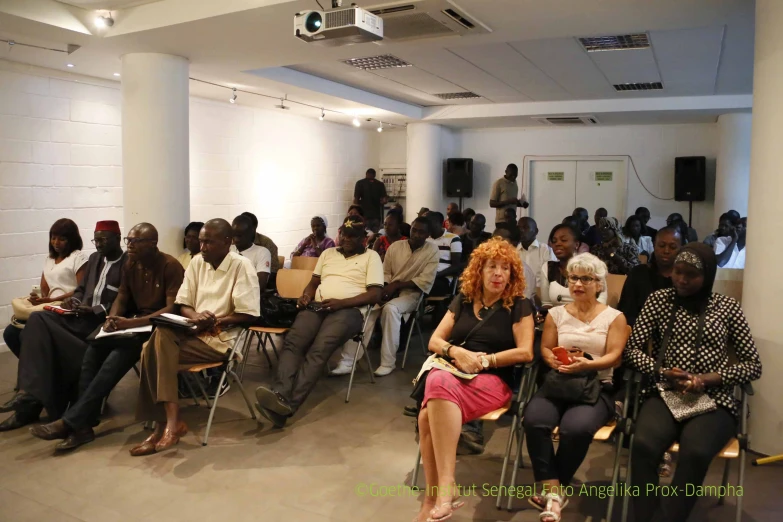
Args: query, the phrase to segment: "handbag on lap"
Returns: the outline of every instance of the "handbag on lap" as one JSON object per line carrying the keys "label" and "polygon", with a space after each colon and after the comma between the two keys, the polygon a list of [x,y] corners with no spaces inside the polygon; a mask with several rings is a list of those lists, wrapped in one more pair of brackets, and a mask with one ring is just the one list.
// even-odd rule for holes
{"label": "handbag on lap", "polygon": [[13,298],[11,304],[12,305],[13,315],[11,319],[11,323],[15,328],[23,329],[27,320],[33,312],[43,311],[45,306],[59,305],[62,301],[58,301],[37,305],[33,305],[30,301],[28,297]]}

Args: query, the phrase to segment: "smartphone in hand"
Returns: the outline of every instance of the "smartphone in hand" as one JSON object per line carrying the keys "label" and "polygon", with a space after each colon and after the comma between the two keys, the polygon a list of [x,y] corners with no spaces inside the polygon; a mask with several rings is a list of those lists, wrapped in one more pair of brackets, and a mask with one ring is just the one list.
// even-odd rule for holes
{"label": "smartphone in hand", "polygon": [[552,351],[555,356],[562,364],[567,365],[571,364],[573,362],[568,352],[564,347],[559,346],[552,349]]}

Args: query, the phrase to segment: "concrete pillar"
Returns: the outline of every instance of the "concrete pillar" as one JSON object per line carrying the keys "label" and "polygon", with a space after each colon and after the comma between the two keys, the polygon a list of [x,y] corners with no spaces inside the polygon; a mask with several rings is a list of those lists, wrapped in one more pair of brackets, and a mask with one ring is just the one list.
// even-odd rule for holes
{"label": "concrete pillar", "polygon": [[780,173],[780,132],[783,119],[783,99],[780,95],[783,90],[783,42],[778,33],[783,22],[783,3],[779,0],[756,0],[756,15],[750,184],[749,189],[747,249],[743,288],[743,305],[763,366],[763,377],[754,384],[755,395],[752,399],[750,423],[752,449],[765,454],[783,454],[783,438],[780,434],[783,427],[783,401],[781,401],[780,380],[783,373],[783,322],[780,315],[783,284],[779,267],[783,251],[783,243],[775,240],[779,235],[780,210],[783,199],[783,177]]}
{"label": "concrete pillar", "polygon": [[409,123],[407,127],[406,208],[406,220],[410,221],[415,218],[418,211],[421,207],[425,207],[444,212],[442,183],[443,169],[443,159],[441,153],[441,126],[429,123]]}
{"label": "concrete pillar", "polygon": [[190,210],[189,187],[189,66],[187,58],[155,53],[134,53],[122,56],[122,117],[124,230],[128,230],[138,222],[149,222],[157,228],[160,236],[159,249],[176,257],[182,250],[183,229],[189,221]]}
{"label": "concrete pillar", "polygon": [[719,142],[718,149],[714,209],[715,214],[712,225],[713,229],[716,228],[721,214],[731,209],[737,210],[741,216],[747,216],[750,169],[752,115],[748,113],[721,114],[718,118],[718,136]]}

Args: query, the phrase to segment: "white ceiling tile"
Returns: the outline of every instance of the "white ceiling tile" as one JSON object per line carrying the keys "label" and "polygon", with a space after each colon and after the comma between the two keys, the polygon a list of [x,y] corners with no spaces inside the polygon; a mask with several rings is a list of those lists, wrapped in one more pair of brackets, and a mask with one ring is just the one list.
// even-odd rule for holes
{"label": "white ceiling tile", "polygon": [[[498,43],[487,45],[455,48],[450,50],[461,57],[517,90],[528,100],[537,101],[553,101],[566,99],[570,96],[566,91],[515,49],[506,43]],[[494,101],[501,102],[500,97],[496,96]]]}
{"label": "white ceiling tile", "polygon": [[723,38],[724,26],[709,27],[666,31],[651,31],[650,37],[664,85],[665,90],[673,95],[708,95],[714,93]]}
{"label": "white ceiling tile", "polygon": [[417,67],[462,87],[465,90],[471,91],[491,100],[496,96],[519,96],[519,92],[490,74],[457,55],[445,49],[423,47],[418,49],[414,48],[405,51],[395,52],[395,55],[413,64]]}
{"label": "white ceiling tile", "polygon": [[610,98],[615,96],[615,91],[575,38],[556,38],[515,42],[509,43],[513,47],[551,78],[571,94],[573,98],[590,98],[595,97]]}
{"label": "white ceiling tile", "polygon": [[371,71],[371,74],[377,75],[430,94],[460,92],[466,90],[459,86],[435,75],[416,67],[405,67],[403,68],[394,68]]}
{"label": "white ceiling tile", "polygon": [[649,48],[629,50],[586,53],[604,75],[611,84],[658,82],[661,80],[653,51]]}

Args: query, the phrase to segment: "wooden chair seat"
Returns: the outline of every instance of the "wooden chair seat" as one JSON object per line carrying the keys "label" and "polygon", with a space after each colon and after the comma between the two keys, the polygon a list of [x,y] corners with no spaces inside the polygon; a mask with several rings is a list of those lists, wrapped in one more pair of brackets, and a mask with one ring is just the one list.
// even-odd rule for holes
{"label": "wooden chair seat", "polygon": [[[616,427],[616,421],[612,420],[606,425],[599,429],[594,435],[593,440],[601,441],[605,441],[609,439],[614,431]],[[559,435],[559,425],[553,429],[553,435]]]}
{"label": "wooden chair seat", "polygon": [[[729,459],[738,458],[740,451],[739,442],[737,438],[732,438],[729,442],[721,451],[717,457]],[[674,453],[679,452],[679,443],[675,442],[668,451]]]}
{"label": "wooden chair seat", "polygon": [[280,335],[285,333],[290,330],[289,328],[273,327],[254,326],[249,328],[250,331],[260,333],[264,333]]}
{"label": "wooden chair seat", "polygon": [[510,400],[506,405],[496,410],[490,412],[480,417],[478,420],[487,421],[496,421],[511,408],[511,404]]}

